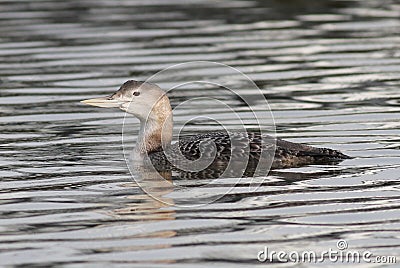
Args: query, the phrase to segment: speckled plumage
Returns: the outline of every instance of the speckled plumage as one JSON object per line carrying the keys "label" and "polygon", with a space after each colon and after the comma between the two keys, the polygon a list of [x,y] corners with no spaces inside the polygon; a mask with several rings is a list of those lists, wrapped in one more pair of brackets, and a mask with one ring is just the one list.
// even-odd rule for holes
{"label": "speckled plumage", "polygon": [[[220,132],[209,132],[179,139],[179,142],[173,144],[165,151],[173,156],[179,154],[178,150],[189,160],[193,161],[200,157],[200,144],[203,143],[202,149],[204,153],[212,151],[211,143],[214,143],[216,147],[216,155],[211,167],[216,165],[223,166],[231,159],[237,161],[248,159],[248,166],[256,166],[262,151],[264,157],[271,158],[271,168],[280,168],[293,167],[310,164],[338,162],[345,159],[349,159],[350,157],[338,151],[326,148],[318,148],[302,144],[289,142],[281,139],[277,139],[267,135],[261,136],[260,132],[234,132],[230,133]],[[174,156],[169,162],[162,148],[161,147],[156,150],[149,153],[149,157],[153,165],[159,169],[165,168],[174,169]],[[231,152],[231,140],[236,146]]]}

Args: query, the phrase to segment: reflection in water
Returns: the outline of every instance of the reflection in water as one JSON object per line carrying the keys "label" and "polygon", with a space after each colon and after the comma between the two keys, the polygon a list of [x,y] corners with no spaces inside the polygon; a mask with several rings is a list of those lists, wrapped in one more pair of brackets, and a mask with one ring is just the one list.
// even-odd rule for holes
{"label": "reflection in water", "polygon": [[173,199],[167,197],[169,193],[170,193],[174,190],[174,186],[172,182],[171,172],[169,171],[158,172],[158,171],[151,167],[143,165],[138,165],[132,161],[128,161],[129,169],[131,173],[134,178],[136,184],[146,195],[154,200],[158,207],[162,207],[168,205],[173,207],[175,205]]}
{"label": "reflection in water", "polygon": [[[296,0],[274,1],[217,1],[205,0],[177,1],[107,1],[22,1],[2,3],[0,11],[0,70],[1,74],[0,105],[0,264],[7,266],[99,266],[144,267],[211,266],[217,263],[223,267],[256,265],[256,253],[267,246],[272,250],[315,250],[319,252],[335,247],[337,239],[346,239],[350,249],[368,249],[375,255],[399,255],[398,235],[399,225],[399,88],[399,2],[387,0],[353,1],[317,1]],[[80,105],[79,100],[110,94],[127,79],[144,80],[166,66],[193,60],[210,60],[234,66],[254,80],[271,106],[276,123],[278,136],[287,140],[345,151],[356,158],[332,165],[319,164],[272,171],[269,175],[254,179],[230,178],[193,180],[183,179],[176,173],[163,174],[165,179],[148,170],[134,171],[132,177],[124,162],[121,129],[123,122],[129,126],[124,142],[134,145],[139,125],[134,119],[125,120],[119,111],[105,111]],[[172,82],[219,79],[235,86],[240,94],[247,96],[258,117],[266,122],[271,119],[261,115],[265,107],[256,93],[221,68],[202,68],[198,66],[156,82],[162,88],[170,88]],[[229,97],[221,90],[197,84],[178,87],[169,96],[174,107],[189,98],[219,96],[244,118],[251,119],[241,100]],[[237,124],[230,115],[209,101],[185,107],[174,114],[176,126],[183,126],[190,118],[206,113],[235,128]],[[184,127],[188,135],[217,129],[214,121],[194,120]],[[166,203],[159,202],[144,193],[145,188]],[[248,119],[244,121],[246,128],[254,127]]]}
{"label": "reflection in water", "polygon": [[[144,192],[140,194],[130,195],[123,197],[129,202],[123,207],[107,212],[107,214],[118,219],[130,222],[141,222],[170,221],[176,220],[176,213],[174,209],[174,203],[172,198],[165,197],[173,190],[173,186],[170,181],[167,180],[170,174],[165,174],[165,179],[161,177],[158,172],[148,168],[135,166],[130,169],[135,175],[135,183],[129,183],[124,185],[124,187],[138,187]],[[136,235],[135,238],[143,239],[147,238],[152,239],[165,239],[177,236],[177,232],[173,230],[151,230],[151,232]],[[161,244],[157,245],[148,245],[132,246],[131,249],[142,250],[148,250],[160,248],[168,248],[172,246],[166,244]]]}

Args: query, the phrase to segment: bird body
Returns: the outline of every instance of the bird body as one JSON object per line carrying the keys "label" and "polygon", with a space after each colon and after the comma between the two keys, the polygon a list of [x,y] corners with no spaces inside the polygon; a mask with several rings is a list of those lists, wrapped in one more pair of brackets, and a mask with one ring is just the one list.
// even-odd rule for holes
{"label": "bird body", "polygon": [[[209,157],[214,159],[213,163],[220,163],[229,162],[231,159],[236,160],[242,160],[248,158],[249,162],[257,162],[263,152],[268,157],[273,158],[271,169],[293,167],[310,164],[317,164],[337,162],[342,160],[352,158],[338,151],[327,148],[319,148],[297,143],[290,142],[267,135],[263,135],[259,132],[250,132],[232,132],[228,133],[222,132],[209,132],[195,135],[184,138],[173,144],[165,150],[161,147],[147,154],[153,165],[161,166],[165,166],[173,165],[174,159],[167,160],[166,154],[177,155],[180,153],[187,159],[192,161],[198,159],[202,155],[201,151],[206,152],[210,152],[205,157]],[[209,154],[214,151],[210,144],[215,144],[216,148],[216,152],[215,156]],[[203,144],[203,150],[201,150],[201,144]],[[236,145],[232,148],[231,143]]]}

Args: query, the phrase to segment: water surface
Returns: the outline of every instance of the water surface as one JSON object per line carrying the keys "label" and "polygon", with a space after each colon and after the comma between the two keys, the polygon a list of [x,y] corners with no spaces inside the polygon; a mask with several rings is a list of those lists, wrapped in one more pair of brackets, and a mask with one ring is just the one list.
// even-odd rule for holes
{"label": "water surface", "polygon": [[[314,250],[318,252],[336,247],[338,239],[347,240],[350,249],[369,250],[377,255],[399,255],[400,212],[399,207],[400,135],[400,4],[396,1],[199,1],[23,1],[0,1],[0,68],[1,78],[0,101],[0,201],[0,264],[8,265],[81,267],[87,265],[95,267],[125,266],[130,267],[202,267],[213,265],[224,267],[245,267],[258,264],[257,253],[266,246],[275,250]],[[225,179],[205,187],[198,187],[199,181],[174,180],[174,187],[147,182],[148,186],[173,204],[188,204],[230,192],[211,205],[188,208],[163,204],[146,195],[138,186],[130,174],[124,160],[121,131],[124,114],[118,111],[85,106],[79,100],[113,93],[126,79],[144,80],[166,66],[187,61],[214,61],[236,67],[254,80],[268,99],[274,115],[278,136],[292,141],[341,150],[356,158],[334,165],[317,165],[273,171],[255,192],[249,192],[249,182]],[[192,115],[207,113],[229,124],[231,116],[211,104],[207,108],[194,106],[175,114],[176,125],[181,126]],[[223,69],[197,68],[183,72],[171,79],[230,80]],[[186,86],[170,95],[173,106],[188,98],[220,95],[217,90]],[[201,121],[184,128],[189,134],[216,128],[212,122]],[[130,144],[137,138],[138,121],[129,118]],[[240,111],[243,104],[236,99],[224,98],[230,105]],[[165,89],[172,82],[166,79],[158,83]],[[243,87],[243,94],[255,94]],[[255,109],[264,108],[255,100]]]}

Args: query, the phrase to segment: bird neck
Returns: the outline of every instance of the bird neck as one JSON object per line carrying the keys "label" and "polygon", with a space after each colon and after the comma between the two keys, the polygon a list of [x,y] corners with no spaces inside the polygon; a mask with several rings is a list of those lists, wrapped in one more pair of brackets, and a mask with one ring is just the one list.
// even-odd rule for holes
{"label": "bird neck", "polygon": [[162,98],[154,107],[152,111],[148,116],[147,120],[140,120],[140,132],[138,137],[136,146],[134,154],[136,158],[142,159],[146,157],[149,153],[160,150],[164,150],[171,145],[173,128],[173,118],[171,109],[168,98]]}

